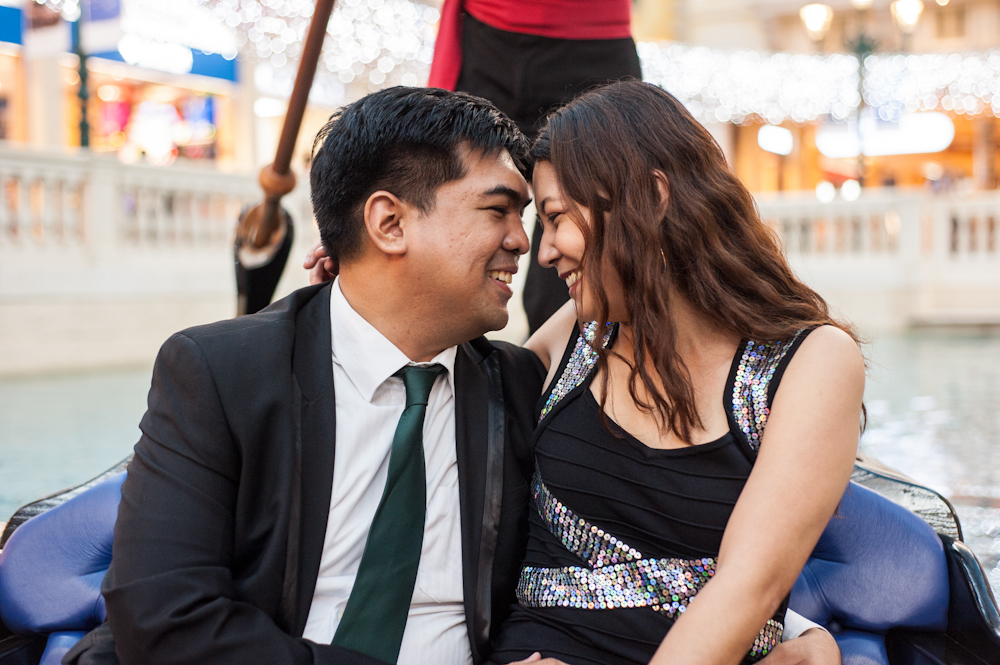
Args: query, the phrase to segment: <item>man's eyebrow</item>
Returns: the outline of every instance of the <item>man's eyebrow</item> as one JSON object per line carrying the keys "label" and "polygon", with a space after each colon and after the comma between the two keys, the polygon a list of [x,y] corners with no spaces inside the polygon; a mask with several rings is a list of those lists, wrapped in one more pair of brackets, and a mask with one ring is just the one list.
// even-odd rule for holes
{"label": "man's eyebrow", "polygon": [[526,207],[531,200],[530,197],[515,189],[505,185],[498,185],[488,190],[481,193],[481,197],[486,197],[499,195],[504,196],[519,204],[520,207]]}

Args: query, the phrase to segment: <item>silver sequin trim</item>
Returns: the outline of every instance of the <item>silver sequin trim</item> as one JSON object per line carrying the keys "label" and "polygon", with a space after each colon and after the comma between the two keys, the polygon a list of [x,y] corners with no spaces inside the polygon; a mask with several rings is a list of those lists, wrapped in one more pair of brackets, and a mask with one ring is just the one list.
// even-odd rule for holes
{"label": "silver sequin trim", "polygon": [[771,379],[781,361],[803,331],[799,330],[790,341],[761,343],[748,341],[743,349],[736,373],[732,396],[732,408],[736,423],[747,438],[752,449],[758,450],[769,413],[769,407],[767,394]]}
{"label": "silver sequin trim", "polygon": [[760,660],[770,653],[771,650],[781,642],[783,630],[783,624],[770,618],[763,628],[755,639],[754,643],[749,652],[749,655],[752,660]]}
{"label": "silver sequin trim", "polygon": [[577,515],[549,492],[536,469],[533,479],[533,497],[538,511],[551,533],[561,540],[567,549],[589,563],[593,567],[600,567],[642,559],[641,553],[598,527],[592,525]]}
{"label": "silver sequin trim", "polygon": [[[593,346],[597,331],[597,322],[591,322],[583,325],[583,333],[579,335],[573,351],[566,366],[549,395],[539,417],[540,422],[568,394],[581,385],[596,364],[598,355]],[[608,323],[603,342],[606,345],[610,337],[611,325]]]}
{"label": "silver sequin trim", "polygon": [[646,559],[594,569],[579,567],[569,567],[554,569],[526,567],[522,570],[517,591],[519,601],[526,607],[566,607],[588,609],[602,609],[648,607],[672,617],[684,612],[692,599],[714,573],[714,561],[710,559],[691,560],[666,559]]}
{"label": "silver sequin trim", "polygon": [[[697,593],[715,573],[716,563],[713,558],[690,559],[668,558],[644,559],[639,551],[582,518],[550,493],[537,469],[533,481],[533,494],[538,511],[549,530],[571,551],[593,567],[576,566],[557,568],[539,568],[527,566],[522,569],[516,593],[519,601],[525,608],[566,607],[584,609],[603,609],[647,607],[675,618],[685,611]],[[779,621],[769,620],[756,639],[749,655],[753,661],[762,658],[780,641],[783,627]]]}

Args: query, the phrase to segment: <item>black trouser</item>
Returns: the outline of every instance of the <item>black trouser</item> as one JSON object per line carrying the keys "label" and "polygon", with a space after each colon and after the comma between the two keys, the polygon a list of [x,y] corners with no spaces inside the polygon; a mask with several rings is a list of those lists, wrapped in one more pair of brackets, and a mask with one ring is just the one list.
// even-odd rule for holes
{"label": "black trouser", "polygon": [[[566,40],[497,30],[465,14],[462,35],[463,59],[457,89],[488,99],[513,120],[529,138],[534,138],[548,111],[564,104],[589,88],[627,77],[641,78],[640,64],[632,38],[601,40]],[[523,300],[531,333],[538,329],[568,298],[566,286],[554,269],[543,269],[536,260],[542,231],[539,223],[535,229]]]}

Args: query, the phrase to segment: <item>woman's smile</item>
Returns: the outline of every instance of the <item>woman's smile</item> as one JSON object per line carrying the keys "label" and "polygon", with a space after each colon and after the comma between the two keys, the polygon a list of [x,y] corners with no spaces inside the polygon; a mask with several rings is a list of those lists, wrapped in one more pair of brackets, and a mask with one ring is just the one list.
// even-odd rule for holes
{"label": "woman's smile", "polygon": [[573,296],[575,288],[582,277],[582,270],[576,269],[561,277],[565,280],[571,297]]}

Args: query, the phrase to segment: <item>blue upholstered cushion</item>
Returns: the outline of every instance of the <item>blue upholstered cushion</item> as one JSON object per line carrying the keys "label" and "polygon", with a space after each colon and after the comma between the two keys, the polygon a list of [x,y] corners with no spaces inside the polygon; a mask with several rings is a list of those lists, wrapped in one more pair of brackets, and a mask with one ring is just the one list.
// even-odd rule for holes
{"label": "blue upholstered cushion", "polygon": [[83,631],[66,631],[51,633],[48,638],[45,650],[38,665],[61,665],[62,660],[66,653],[87,633]]}
{"label": "blue upholstered cushion", "polygon": [[11,630],[21,634],[61,631],[88,631],[105,620],[106,612],[100,585],[111,560],[114,527],[121,497],[121,486],[126,474],[121,473],[54,508],[27,521],[13,533],[0,554],[0,617]]}
{"label": "blue upholstered cushion", "polygon": [[834,636],[840,650],[842,658],[842,665],[886,665],[888,661],[884,636],[877,634],[861,631],[848,630]]}
{"label": "blue upholstered cushion", "polygon": [[918,630],[941,631],[946,628],[949,599],[948,569],[942,543],[934,530],[912,512],[857,484],[851,482],[841,501],[837,514],[831,520],[792,590],[790,608],[822,625],[848,630],[852,629],[881,634],[893,627],[905,627]]}
{"label": "blue upholstered cushion", "polygon": [[[844,665],[874,665],[887,663],[882,634],[892,626],[926,630],[945,630],[949,595],[947,566],[941,541],[930,527],[914,514],[871,491],[852,483],[793,589],[790,606],[802,615],[832,628],[843,654]],[[99,586],[111,559],[113,533],[124,472],[22,525],[12,536],[0,556],[0,617],[9,628],[21,633],[89,630],[105,619],[105,609]],[[83,633],[58,632],[51,637],[46,652],[55,664]]]}

